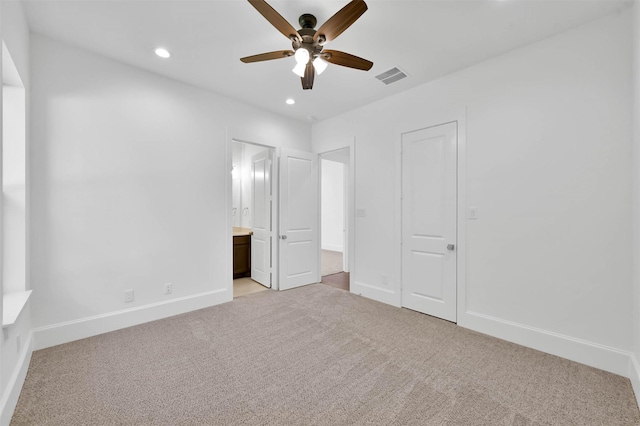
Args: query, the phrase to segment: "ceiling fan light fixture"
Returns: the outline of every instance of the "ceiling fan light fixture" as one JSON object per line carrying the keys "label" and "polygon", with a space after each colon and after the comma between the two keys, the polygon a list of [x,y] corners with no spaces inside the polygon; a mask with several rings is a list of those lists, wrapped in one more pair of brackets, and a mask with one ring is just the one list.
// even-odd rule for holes
{"label": "ceiling fan light fixture", "polygon": [[301,77],[304,77],[304,75],[306,67],[306,63],[297,63],[295,67],[292,70],[295,74]]}
{"label": "ceiling fan light fixture", "polygon": [[295,58],[298,65],[305,65],[308,63],[310,56],[309,51],[305,48],[298,48],[295,52]]}
{"label": "ceiling fan light fixture", "polygon": [[313,61],[313,65],[318,75],[322,74],[329,64],[319,56]]}
{"label": "ceiling fan light fixture", "polygon": [[313,86],[314,76],[323,72],[327,66],[327,62],[345,67],[367,71],[372,68],[373,62],[364,59],[351,54],[335,50],[323,51],[324,44],[333,40],[353,24],[368,8],[364,0],[352,0],[345,6],[333,15],[316,30],[315,27],[317,23],[316,17],[308,13],[301,15],[298,21],[301,27],[297,30],[265,0],[249,0],[250,4],[272,25],[292,43],[292,50],[283,50],[259,54],[240,58],[243,63],[259,62],[295,56],[296,65],[292,70],[295,74],[301,77],[303,90],[311,90]]}

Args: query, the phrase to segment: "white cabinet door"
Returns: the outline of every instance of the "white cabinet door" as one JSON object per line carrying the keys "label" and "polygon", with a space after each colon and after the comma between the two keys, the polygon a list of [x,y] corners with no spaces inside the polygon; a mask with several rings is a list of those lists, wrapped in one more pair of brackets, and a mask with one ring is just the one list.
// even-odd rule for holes
{"label": "white cabinet door", "polygon": [[318,163],[316,154],[285,149],[282,148],[280,158],[280,172],[279,191],[280,197],[279,248],[280,256],[279,279],[279,289],[284,290],[317,282],[319,264],[318,220]]}
{"label": "white cabinet door", "polygon": [[271,190],[271,167],[270,152],[268,149],[253,156],[251,160],[252,198],[252,229],[253,231],[251,243],[251,278],[261,284],[267,287],[271,288],[271,201],[272,197]]}
{"label": "white cabinet door", "polygon": [[456,321],[456,219],[457,203],[456,199],[457,183],[457,123],[448,123],[441,125],[403,134],[402,141],[402,306],[451,321]]}

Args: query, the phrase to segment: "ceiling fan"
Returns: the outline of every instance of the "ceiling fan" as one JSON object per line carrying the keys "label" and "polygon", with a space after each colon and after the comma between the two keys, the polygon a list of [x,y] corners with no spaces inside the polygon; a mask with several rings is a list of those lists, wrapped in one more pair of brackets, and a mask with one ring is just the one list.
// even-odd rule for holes
{"label": "ceiling fan", "polygon": [[367,9],[366,3],[362,0],[353,0],[327,20],[318,30],[313,29],[317,23],[315,16],[308,14],[300,15],[299,22],[301,29],[297,30],[284,19],[279,13],[263,0],[247,0],[256,9],[281,33],[291,40],[293,50],[283,50],[259,54],[241,58],[242,62],[249,63],[290,57],[294,56],[297,63],[293,70],[301,79],[303,90],[312,89],[315,73],[321,74],[327,66],[327,62],[351,68],[368,71],[373,66],[373,62],[347,53],[335,50],[324,50],[324,44],[331,41],[337,37],[356,21]]}

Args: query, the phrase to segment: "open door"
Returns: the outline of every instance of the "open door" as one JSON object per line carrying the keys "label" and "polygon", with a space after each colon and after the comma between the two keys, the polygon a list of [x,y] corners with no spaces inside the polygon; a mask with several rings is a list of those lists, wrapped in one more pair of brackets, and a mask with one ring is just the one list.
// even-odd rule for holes
{"label": "open door", "polygon": [[261,284],[267,287],[271,288],[271,204],[272,200],[271,187],[271,168],[270,149],[265,150],[251,157],[252,211],[252,231],[253,231],[251,243],[251,278]]}
{"label": "open door", "polygon": [[279,248],[280,252],[279,289],[284,290],[317,282],[319,265],[318,218],[318,165],[317,154],[284,149],[282,149],[280,159],[280,211],[279,234],[280,241]]}

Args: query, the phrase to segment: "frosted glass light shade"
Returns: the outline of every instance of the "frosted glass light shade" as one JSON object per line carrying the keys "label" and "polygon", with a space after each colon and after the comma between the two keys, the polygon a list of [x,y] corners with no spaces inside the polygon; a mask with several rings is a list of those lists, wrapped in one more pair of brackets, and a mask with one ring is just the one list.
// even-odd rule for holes
{"label": "frosted glass light shade", "polygon": [[320,75],[327,67],[328,63],[319,57],[317,57],[313,62],[314,67],[318,75]]}
{"label": "frosted glass light shade", "polygon": [[309,51],[305,48],[298,48],[295,53],[295,58],[298,65],[302,64],[305,65],[309,60],[310,54],[309,56]]}
{"label": "frosted glass light shade", "polygon": [[304,75],[306,67],[306,63],[298,63],[293,69],[292,71],[296,74],[301,77],[304,77]]}

